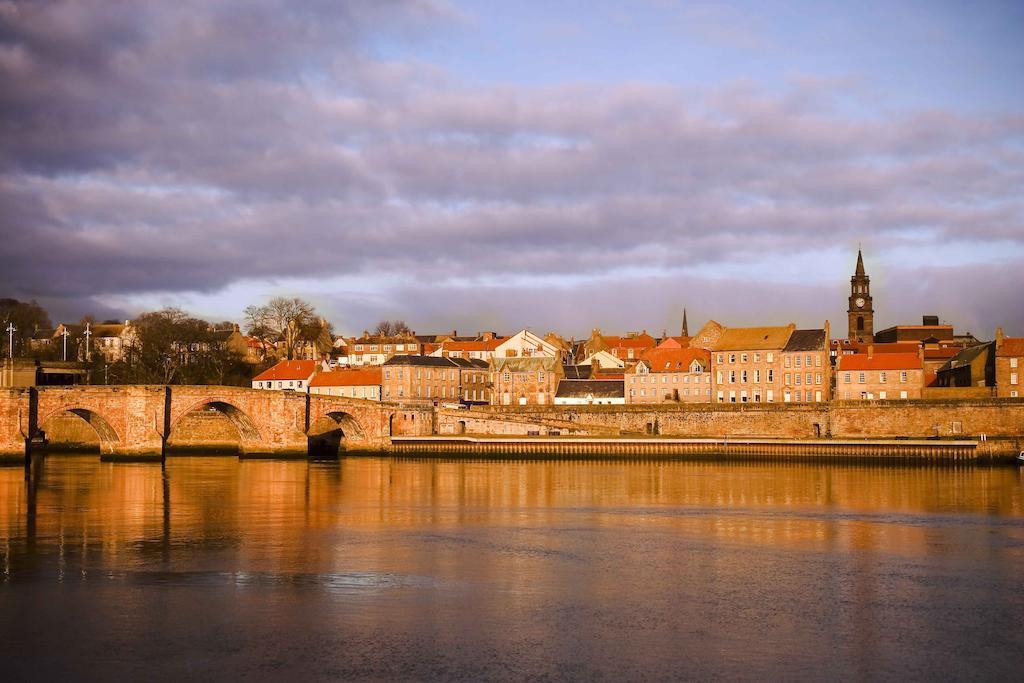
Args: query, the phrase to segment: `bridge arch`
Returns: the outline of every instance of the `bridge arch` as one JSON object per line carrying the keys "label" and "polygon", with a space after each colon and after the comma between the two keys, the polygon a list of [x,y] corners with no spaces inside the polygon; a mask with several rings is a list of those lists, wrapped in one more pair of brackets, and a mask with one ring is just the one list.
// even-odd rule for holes
{"label": "bridge arch", "polygon": [[361,425],[350,413],[340,410],[333,410],[325,413],[310,425],[307,435],[307,446],[309,455],[313,457],[336,457],[348,447],[353,442],[360,442],[366,439],[366,435]]}
{"label": "bridge arch", "polygon": [[93,430],[98,438],[101,453],[108,453],[113,451],[116,446],[122,444],[122,438],[117,431],[101,413],[86,407],[61,407],[43,416],[38,422],[37,430],[46,434],[46,426],[51,420],[64,414],[72,414],[86,422]]}
{"label": "bridge arch", "polygon": [[242,451],[245,444],[257,444],[262,442],[262,435],[254,420],[244,411],[229,401],[218,398],[206,398],[191,405],[176,416],[170,426],[167,437],[169,441],[188,416],[206,411],[216,412],[225,418],[232,424],[238,435],[238,448]]}

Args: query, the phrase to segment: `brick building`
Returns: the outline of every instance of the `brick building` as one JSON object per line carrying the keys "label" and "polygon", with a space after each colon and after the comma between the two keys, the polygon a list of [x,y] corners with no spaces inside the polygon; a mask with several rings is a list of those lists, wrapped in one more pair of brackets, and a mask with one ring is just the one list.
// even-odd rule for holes
{"label": "brick building", "polygon": [[551,405],[557,390],[558,382],[562,375],[562,365],[559,358],[539,356],[524,358],[503,358],[495,357],[491,362],[491,403],[495,405]]}
{"label": "brick building", "polygon": [[876,353],[869,347],[868,353],[840,356],[836,370],[836,398],[842,400],[874,400],[917,399],[921,398],[924,385],[924,371],[921,353]]}
{"label": "brick building", "polygon": [[996,332],[995,371],[995,378],[997,390],[997,396],[1011,398],[1024,397],[1024,337],[1018,338],[1006,337],[1000,327]]}
{"label": "brick building", "polygon": [[786,326],[776,327],[729,328],[723,331],[712,351],[713,397],[718,403],[773,402],[782,400],[784,384],[782,355],[795,328],[793,323]]}
{"label": "brick building", "polygon": [[820,329],[794,330],[782,352],[782,396],[784,402],[819,402],[831,400],[831,371],[829,333],[829,325],[827,321],[825,327]]}
{"label": "brick building", "polygon": [[711,353],[705,349],[695,348],[656,348],[646,352],[637,364],[625,373],[625,401],[632,404],[655,403],[687,403],[710,402],[712,394]]}
{"label": "brick building", "polygon": [[347,350],[348,364],[352,366],[381,365],[397,355],[418,355],[421,351],[421,344],[417,338],[411,334],[397,335],[371,335],[365,330],[361,337],[347,339],[344,343]]}
{"label": "brick building", "polygon": [[395,355],[383,364],[381,386],[384,401],[412,403],[457,403],[460,399],[460,366],[453,359],[430,356]]}
{"label": "brick building", "polygon": [[988,387],[995,386],[995,342],[990,342],[961,350],[938,369],[935,375],[935,385],[941,387]]}

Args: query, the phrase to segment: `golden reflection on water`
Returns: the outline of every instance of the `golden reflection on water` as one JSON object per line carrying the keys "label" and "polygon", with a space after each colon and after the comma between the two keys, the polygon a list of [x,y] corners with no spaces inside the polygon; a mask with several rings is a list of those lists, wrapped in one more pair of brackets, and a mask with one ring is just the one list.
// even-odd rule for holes
{"label": "golden reflection on water", "polygon": [[[1024,516],[1021,473],[1013,468],[869,467],[788,463],[742,463],[657,461],[443,461],[348,457],[337,463],[188,457],[169,459],[166,465],[101,463],[93,457],[50,456],[35,463],[31,484],[20,468],[0,468],[0,546],[8,567],[13,547],[22,543],[55,547],[58,553],[74,550],[83,566],[99,555],[103,565],[130,567],[155,563],[189,564],[189,549],[200,544],[231,557],[231,566],[279,570],[300,567],[316,572],[336,562],[337,544],[323,541],[323,534],[345,533],[348,551],[377,564],[369,535],[421,530],[442,533],[463,529],[571,531],[574,527],[666,533],[711,542],[807,551],[875,551],[912,555],[944,552],[950,533],[937,540],[933,532],[946,516],[954,516],[965,531],[955,537],[956,543],[976,543],[971,520]],[[549,539],[538,541],[541,548],[556,545]],[[1019,526],[1005,531],[1018,536]]]}

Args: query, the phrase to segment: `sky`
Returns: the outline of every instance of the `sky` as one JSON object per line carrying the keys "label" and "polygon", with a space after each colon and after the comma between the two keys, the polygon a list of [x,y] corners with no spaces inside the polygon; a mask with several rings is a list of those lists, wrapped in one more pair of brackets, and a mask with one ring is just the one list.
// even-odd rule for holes
{"label": "sky", "polygon": [[1024,6],[1022,2],[677,2],[662,0],[511,3],[455,0],[10,1],[0,2],[0,296],[39,300],[56,319],[123,317],[174,305],[211,320],[241,320],[243,308],[281,294],[309,299],[344,334],[360,333],[382,319],[404,319],[416,332],[551,330],[578,337],[592,330],[677,332],[684,307],[692,327],[712,317],[725,325],[845,326],[849,281],[860,245],[872,283],[876,328],[916,322],[929,313],[987,340],[997,325],[1024,336]]}

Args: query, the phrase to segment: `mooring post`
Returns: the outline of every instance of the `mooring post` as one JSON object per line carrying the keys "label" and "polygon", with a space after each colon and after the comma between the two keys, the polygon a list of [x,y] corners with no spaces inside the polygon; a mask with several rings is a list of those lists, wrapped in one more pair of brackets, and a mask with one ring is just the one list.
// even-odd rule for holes
{"label": "mooring post", "polygon": [[38,430],[38,400],[39,402],[38,389],[35,387],[29,387],[28,423],[25,437],[24,456],[25,479],[31,479],[32,452],[32,442]]}

